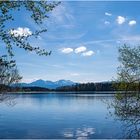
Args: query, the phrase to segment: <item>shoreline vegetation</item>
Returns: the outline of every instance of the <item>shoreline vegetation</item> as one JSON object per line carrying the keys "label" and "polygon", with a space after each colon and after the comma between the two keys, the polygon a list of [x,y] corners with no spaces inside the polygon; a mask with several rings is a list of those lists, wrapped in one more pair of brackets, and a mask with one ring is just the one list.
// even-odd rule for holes
{"label": "shoreline vegetation", "polygon": [[[5,92],[8,94],[107,94],[105,95],[113,94],[111,95],[120,93],[123,94],[127,93],[124,91],[14,91],[16,92],[12,91],[10,92]],[[134,92],[136,91],[130,91],[130,93]]]}
{"label": "shoreline vegetation", "polygon": [[[53,89],[52,89],[41,87],[34,86],[30,87],[11,86],[2,86],[1,84],[0,88],[1,86],[3,90],[3,93],[27,93],[41,93],[70,93],[91,94],[109,94],[122,93],[126,93],[126,90],[124,90],[117,88],[123,83],[115,82],[117,83],[111,82],[103,82],[99,83],[93,83],[77,84],[69,86],[63,86]],[[136,84],[131,87],[134,87],[128,90],[127,93],[131,93],[136,91],[135,90],[137,86],[137,84]]]}

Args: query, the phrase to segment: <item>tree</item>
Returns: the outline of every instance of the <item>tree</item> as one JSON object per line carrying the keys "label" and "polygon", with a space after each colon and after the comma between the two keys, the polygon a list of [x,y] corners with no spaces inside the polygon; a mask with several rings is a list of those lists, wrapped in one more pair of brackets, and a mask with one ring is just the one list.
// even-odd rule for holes
{"label": "tree", "polygon": [[116,94],[115,98],[114,99],[110,104],[109,106],[114,108],[114,112],[115,118],[120,120],[125,124],[124,128],[124,138],[140,138],[140,46],[132,47],[129,46],[125,44],[123,46],[119,48],[119,60],[121,64],[120,65],[118,69],[118,87],[121,91],[122,90],[126,92],[123,94],[122,93]]}
{"label": "tree", "polygon": [[[18,71],[16,67],[15,61],[12,61],[11,59],[10,63],[7,59],[7,56],[2,56],[0,59],[0,83],[1,87],[4,85],[10,85],[12,83],[17,83],[21,78]],[[1,89],[0,91],[2,91]]]}
{"label": "tree", "polygon": [[10,104],[14,102],[10,102],[9,102],[11,98],[11,96],[4,94],[7,92],[7,88],[9,88],[9,84],[10,85],[14,83],[16,83],[20,81],[22,77],[20,76],[18,71],[16,67],[15,61],[11,61],[13,60],[9,61],[7,60],[7,56],[2,56],[0,59],[0,102],[7,101],[8,99],[8,104],[10,103]]}
{"label": "tree", "polygon": [[[30,13],[30,16],[36,24],[40,26],[46,18],[49,18],[49,12],[50,12],[61,2],[57,2],[45,1],[46,0],[39,1],[27,0],[23,1],[17,0],[18,1],[6,0],[2,0],[4,1],[0,1],[0,39],[1,45],[4,44],[1,47],[5,48],[7,53],[5,54],[0,54],[0,85],[4,85],[8,85],[15,82],[18,82],[21,78],[16,67],[15,62],[13,59],[14,55],[13,48],[15,46],[22,48],[27,51],[34,52],[39,55],[44,55],[46,56],[51,54],[51,52],[47,52],[45,49],[41,49],[39,45],[39,47],[35,47],[30,45],[29,40],[32,36],[33,37],[37,38],[42,32],[46,32],[47,30],[46,28],[42,28],[39,30],[32,31],[31,32],[29,28],[20,28],[20,27],[16,29],[12,28],[9,29],[6,25],[14,20],[14,16],[12,14],[13,11],[18,11],[24,8]],[[2,90],[2,86],[1,86],[0,91]]]}
{"label": "tree", "polygon": [[134,47],[127,46],[125,43],[123,46],[119,48],[119,60],[121,64],[118,68],[118,80],[121,84],[120,83],[120,88],[127,90],[125,91],[131,90],[135,91],[140,92],[140,46]]}
{"label": "tree", "polygon": [[48,52],[44,49],[39,48],[41,47],[32,47],[28,41],[30,37],[37,37],[40,33],[45,32],[47,31],[46,27],[45,29],[38,30],[33,32],[28,29],[29,28],[7,29],[6,24],[8,22],[13,22],[11,21],[15,19],[14,18],[12,14],[11,15],[12,11],[18,11],[22,8],[24,8],[29,12],[31,17],[33,20],[37,25],[41,25],[42,24],[44,19],[49,18],[48,13],[52,11],[59,3],[60,2],[53,2],[42,0],[44,1],[36,1],[30,0],[20,1],[21,0],[14,1],[10,0],[6,0],[4,1],[0,1],[0,41],[4,43],[9,55],[12,57],[14,56],[13,49],[12,51],[13,46],[17,46],[20,48],[22,48],[29,51],[33,51],[39,55],[50,55],[51,52]]}

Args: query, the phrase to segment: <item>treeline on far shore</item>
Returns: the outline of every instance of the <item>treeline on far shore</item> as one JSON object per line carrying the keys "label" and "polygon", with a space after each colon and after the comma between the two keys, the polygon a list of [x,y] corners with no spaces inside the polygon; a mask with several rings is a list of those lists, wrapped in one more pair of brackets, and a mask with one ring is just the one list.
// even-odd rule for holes
{"label": "treeline on far shore", "polygon": [[[84,91],[123,91],[123,88],[121,88],[127,84],[125,83],[126,84],[119,83],[115,82],[117,83],[111,82],[103,82],[99,83],[85,83],[77,84],[69,86],[65,86],[59,87],[55,89],[51,89],[40,87],[16,87],[10,86],[12,87],[8,86],[0,85],[0,91],[15,92],[24,92],[41,91],[49,91],[64,92],[68,92],[73,91],[77,92]],[[136,84],[130,84],[130,89],[128,90],[134,90],[140,88],[138,83],[134,83]]]}
{"label": "treeline on far shore", "polygon": [[77,84],[70,86],[65,86],[59,87],[55,90],[58,91],[66,91],[64,92],[71,91],[116,91],[118,86],[118,83],[110,82],[102,82],[100,83],[85,83]]}
{"label": "treeline on far shore", "polygon": [[40,91],[51,91],[51,89],[40,87],[18,87],[20,86],[16,87],[10,86],[0,85],[0,91],[3,92],[32,92],[37,91],[35,92]]}
{"label": "treeline on far shore", "polygon": [[136,82],[137,83],[133,83],[117,82],[101,82],[99,83],[89,83],[77,84],[70,86],[65,86],[57,88],[56,91],[66,91],[64,92],[71,91],[139,91],[140,93],[140,83]]}

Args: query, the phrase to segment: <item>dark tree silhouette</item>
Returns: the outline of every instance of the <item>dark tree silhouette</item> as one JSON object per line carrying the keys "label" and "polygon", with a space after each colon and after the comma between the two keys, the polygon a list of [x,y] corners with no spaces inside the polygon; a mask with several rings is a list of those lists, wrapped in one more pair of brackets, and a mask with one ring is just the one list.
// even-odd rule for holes
{"label": "dark tree silhouette", "polygon": [[0,59],[0,102],[11,99],[11,97],[7,95],[6,96],[7,90],[7,89],[11,84],[19,82],[22,77],[20,76],[18,71],[16,67],[15,61],[11,61],[13,60],[9,61],[7,60],[7,56],[2,56]]}

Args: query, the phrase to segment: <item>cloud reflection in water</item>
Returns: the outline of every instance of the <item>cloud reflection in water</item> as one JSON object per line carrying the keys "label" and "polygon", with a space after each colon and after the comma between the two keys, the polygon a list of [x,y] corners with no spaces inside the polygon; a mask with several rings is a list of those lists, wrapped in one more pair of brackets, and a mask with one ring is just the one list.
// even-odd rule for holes
{"label": "cloud reflection in water", "polygon": [[79,128],[75,131],[70,130],[72,131],[68,130],[70,131],[65,131],[63,135],[64,135],[65,138],[70,138],[83,139],[87,139],[87,138],[95,133],[95,129],[91,127],[83,127],[85,128],[80,129],[82,128]]}

